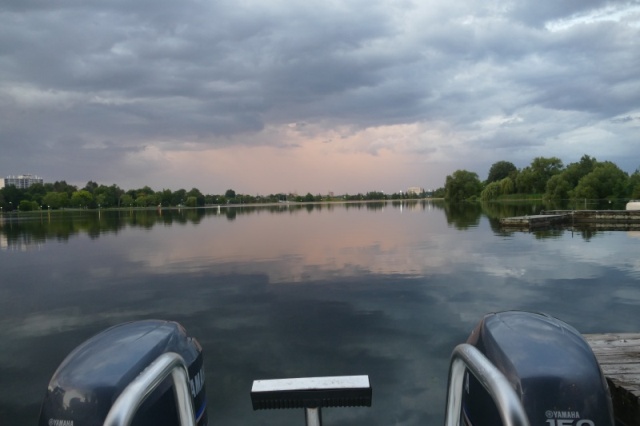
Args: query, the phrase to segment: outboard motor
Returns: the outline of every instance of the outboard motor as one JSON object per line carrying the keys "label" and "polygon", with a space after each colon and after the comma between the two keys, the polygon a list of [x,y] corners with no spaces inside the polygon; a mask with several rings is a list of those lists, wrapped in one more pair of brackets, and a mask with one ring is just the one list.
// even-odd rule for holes
{"label": "outboard motor", "polygon": [[[546,315],[515,311],[487,314],[472,332],[467,342],[478,349],[506,378],[519,397],[531,426],[614,426],[612,403],[607,384],[591,348],[576,330],[562,321]],[[468,426],[501,425],[501,419],[496,407],[488,393],[473,375],[466,371],[464,379],[461,424]]]}
{"label": "outboard motor", "polygon": [[[194,416],[198,426],[206,426],[207,420],[202,348],[196,339],[187,336],[185,329],[176,322],[156,320],[145,320],[114,326],[91,338],[72,351],[60,365],[50,381],[42,406],[38,426],[95,426],[103,424],[114,402],[127,386],[135,379],[154,361],[163,354],[176,353],[181,356],[188,371],[188,388],[193,404]],[[144,401],[133,418],[132,424],[137,426],[158,425],[175,425],[179,416],[175,401],[172,381],[167,377]]]}

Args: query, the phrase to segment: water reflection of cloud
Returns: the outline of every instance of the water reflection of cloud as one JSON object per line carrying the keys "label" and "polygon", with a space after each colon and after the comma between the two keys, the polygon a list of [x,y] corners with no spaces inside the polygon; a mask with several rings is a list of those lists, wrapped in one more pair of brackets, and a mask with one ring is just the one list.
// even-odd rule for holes
{"label": "water reflection of cloud", "polygon": [[88,324],[115,322],[143,316],[150,312],[144,310],[126,311],[92,312],[83,312],[78,308],[72,308],[70,309],[65,309],[33,313],[21,318],[11,319],[7,319],[0,321],[0,328],[7,330],[5,336],[10,336],[18,338],[32,338],[67,332],[80,328],[85,328]]}
{"label": "water reflection of cloud", "polygon": [[[316,280],[334,280],[371,274],[410,277],[425,279],[450,275],[457,277],[442,293],[442,302],[459,306],[461,320],[470,321],[488,311],[518,308],[540,310],[563,315],[566,310],[556,297],[573,298],[595,310],[602,310],[602,289],[579,288],[577,296],[562,292],[576,280],[597,280],[613,268],[636,280],[640,272],[640,261],[633,255],[637,250],[637,242],[621,232],[610,235],[594,234],[587,245],[581,236],[561,232],[552,240],[534,238],[533,234],[515,233],[507,239],[497,238],[487,231],[488,221],[482,220],[477,227],[462,232],[448,227],[441,212],[388,210],[373,212],[353,212],[337,209],[332,211],[290,216],[272,215],[254,215],[232,223],[207,220],[196,226],[181,230],[174,239],[160,236],[163,244],[145,241],[153,236],[144,235],[142,242],[136,239],[125,245],[132,264],[154,274],[252,274],[266,276],[268,283],[305,283]],[[468,283],[461,279],[465,274],[473,279]],[[473,293],[473,302],[464,298]]]}
{"label": "water reflection of cloud", "polygon": [[526,273],[526,269],[522,268],[512,267],[501,267],[497,265],[488,265],[484,267],[484,272],[490,275],[498,277],[507,278],[519,278],[523,277]]}
{"label": "water reflection of cloud", "polygon": [[[213,217],[190,229],[180,229],[175,238],[171,238],[172,229],[161,230],[163,235],[144,235],[145,239],[158,237],[158,242],[150,241],[141,242],[133,238],[123,245],[131,261],[157,273],[170,273],[180,270],[186,272],[204,271],[214,267],[218,270],[230,273],[237,272],[234,265],[242,263],[246,272],[268,272],[272,283],[305,280],[313,274],[334,274],[336,270],[348,275],[349,271],[360,273],[363,269],[375,273],[422,274],[447,263],[446,249],[440,250],[438,245],[447,240],[440,236],[435,226],[423,217],[430,211],[388,209],[377,212],[350,212],[344,208],[329,212],[315,211],[307,215],[254,215],[232,224],[226,223],[222,227]],[[326,224],[328,214],[332,215],[330,228]],[[430,234],[425,245],[425,233],[434,232],[433,239]],[[441,212],[435,212],[440,218]]]}

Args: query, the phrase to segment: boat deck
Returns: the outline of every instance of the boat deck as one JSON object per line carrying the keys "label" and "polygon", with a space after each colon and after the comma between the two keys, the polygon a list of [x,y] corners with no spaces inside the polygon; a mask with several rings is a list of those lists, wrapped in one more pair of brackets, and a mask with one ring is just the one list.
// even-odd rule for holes
{"label": "boat deck", "polygon": [[640,333],[612,334],[592,334],[583,336],[592,348],[607,380],[613,400],[614,410],[617,420],[626,426],[640,426]]}

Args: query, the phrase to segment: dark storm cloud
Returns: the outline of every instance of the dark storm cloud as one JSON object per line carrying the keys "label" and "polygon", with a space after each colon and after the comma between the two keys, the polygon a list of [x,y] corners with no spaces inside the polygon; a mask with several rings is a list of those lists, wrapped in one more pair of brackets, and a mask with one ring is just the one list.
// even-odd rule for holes
{"label": "dark storm cloud", "polygon": [[[514,130],[517,139],[536,146],[555,133],[563,133],[595,118],[619,124],[618,139],[629,140],[633,122],[622,122],[619,117],[637,116],[640,105],[640,50],[638,46],[640,3],[572,0],[561,2],[416,2],[354,1],[334,3],[140,0],[136,1],[10,1],[0,4],[0,141],[3,153],[0,168],[32,166],[23,156],[28,152],[45,152],[54,144],[64,158],[80,150],[87,159],[101,160],[94,145],[121,147],[113,155],[122,155],[151,144],[163,143],[163,149],[180,149],[184,142],[218,146],[267,143],[297,146],[289,141],[250,137],[268,128],[304,121],[326,129],[344,125],[354,131],[379,125],[446,122],[461,142],[483,140],[490,149],[493,136],[500,146],[500,133],[468,134],[493,117],[518,115],[533,133],[523,137],[524,128]],[[573,125],[549,126],[558,110],[579,112]]]}

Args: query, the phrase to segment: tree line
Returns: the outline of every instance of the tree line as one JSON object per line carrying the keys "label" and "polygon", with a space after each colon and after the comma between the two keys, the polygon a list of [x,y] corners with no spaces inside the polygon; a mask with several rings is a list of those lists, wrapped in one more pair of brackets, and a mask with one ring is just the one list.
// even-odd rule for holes
{"label": "tree line", "polygon": [[535,157],[530,165],[519,169],[509,161],[498,161],[491,166],[486,181],[481,181],[476,173],[465,170],[458,170],[446,177],[445,186],[440,192],[444,198],[452,201],[473,200],[479,199],[486,201],[514,198],[534,198],[552,200],[575,200],[579,199],[602,200],[619,200],[640,198],[640,168],[630,175],[610,161],[599,161],[587,155],[583,155],[579,161],[565,166],[558,157]]}
{"label": "tree line", "polygon": [[352,201],[423,198],[426,194],[419,194],[402,192],[390,194],[374,191],[364,194],[360,193],[353,195],[347,194],[335,197],[309,193],[302,195],[279,193],[264,196],[241,194],[229,188],[224,194],[204,194],[196,188],[189,190],[181,189],[174,191],[167,189],[156,191],[147,186],[137,189],[125,190],[114,184],[109,186],[90,181],[82,189],[62,181],[57,181],[53,183],[34,184],[23,190],[11,184],[0,190],[0,209],[5,212],[17,210],[22,211],[53,210],[68,208],[93,209],[109,208],[187,207],[203,207],[207,205],[246,204],[258,204],[288,202],[311,202],[345,200]]}
{"label": "tree line", "polygon": [[640,168],[630,175],[610,161],[601,161],[584,154],[579,161],[564,166],[562,161],[555,157],[535,157],[529,166],[519,169],[510,161],[498,161],[491,166],[486,180],[482,182],[476,173],[465,170],[458,170],[446,177],[445,186],[431,193],[418,193],[400,192],[389,194],[379,191],[333,197],[328,195],[312,194],[301,195],[280,193],[263,196],[236,193],[232,188],[221,194],[204,194],[196,188],[189,190],[181,189],[174,191],[167,189],[156,191],[147,186],[137,189],[125,190],[114,184],[109,186],[90,181],[82,189],[59,180],[53,183],[35,184],[23,190],[10,184],[0,190],[0,211],[6,212],[15,210],[26,211],[46,209],[77,208],[96,209],[100,208],[165,207],[201,207],[208,205],[279,203],[291,201],[300,202],[388,200],[415,199],[428,197],[443,198],[451,201],[478,200],[488,201],[513,198],[529,198],[555,200],[585,199],[602,200],[640,199]]}

